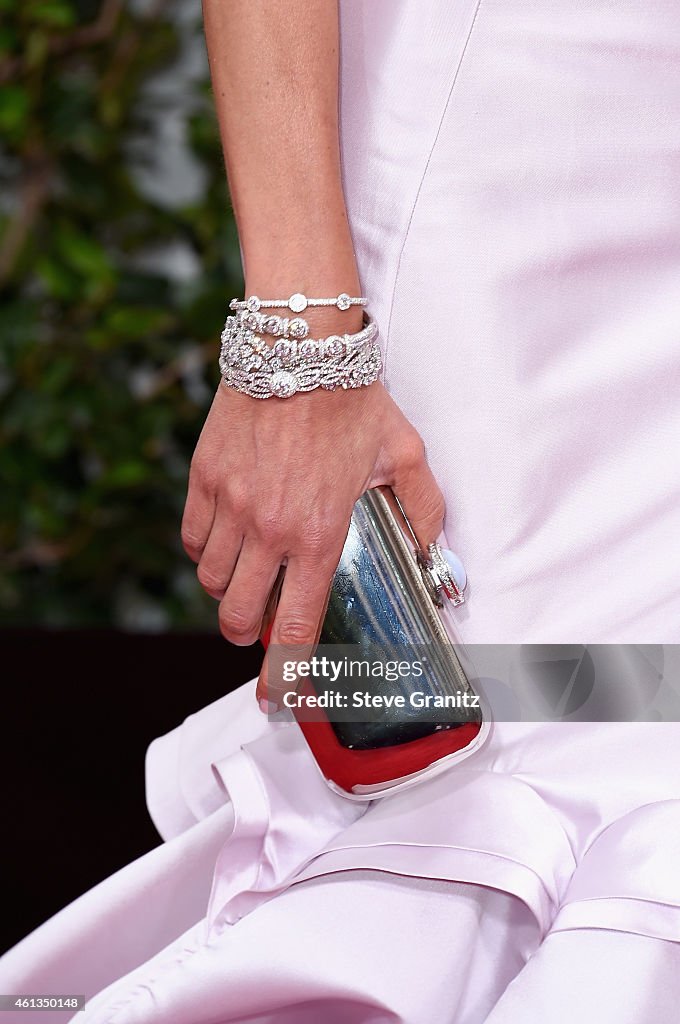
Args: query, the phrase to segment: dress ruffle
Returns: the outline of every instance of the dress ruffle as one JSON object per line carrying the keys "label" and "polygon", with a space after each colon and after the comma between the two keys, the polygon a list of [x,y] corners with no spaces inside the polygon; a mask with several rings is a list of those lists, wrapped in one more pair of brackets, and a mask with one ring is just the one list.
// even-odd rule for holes
{"label": "dress ruffle", "polygon": [[295,723],[270,724],[258,711],[253,697],[254,681],[186,720],[182,727],[151,745],[148,764],[149,806],[155,820],[171,830],[181,820],[167,811],[174,803],[188,819],[212,812],[227,799],[233,807],[234,826],[217,859],[208,912],[209,927],[217,933],[290,886],[336,872],[369,869],[405,876],[467,882],[502,890],[519,898],[530,909],[543,934],[580,927],[610,927],[662,938],[680,937],[680,886],[672,866],[679,861],[680,800],[661,800],[640,806],[609,822],[601,809],[602,824],[583,850],[565,830],[564,792],[551,799],[549,786],[542,787],[540,774],[509,773],[493,754],[477,757],[410,790],[362,805],[346,800],[327,787]]}
{"label": "dress ruffle", "polygon": [[602,928],[633,933],[676,942],[680,941],[680,810],[680,800],[665,800],[639,807],[614,822],[597,837],[576,867],[558,913],[551,927],[552,933],[583,928]]}
{"label": "dress ruffle", "polygon": [[[521,1021],[524,985],[534,1006],[548,1005],[564,964],[584,972],[583,953],[626,960],[640,948],[651,964],[656,955],[643,944],[663,940],[657,955],[670,971],[680,939],[679,826],[676,729],[647,723],[598,728],[504,725],[489,745],[449,771],[409,790],[366,804],[347,800],[327,787],[295,723],[272,724],[257,710],[254,681],[200,711],[151,746],[147,761],[148,807],[167,842],[86,894],[24,940],[2,960],[0,979],[6,991],[83,991],[89,1003],[81,1024],[195,1024],[227,1001],[234,1020],[249,1006],[261,1008],[263,1022],[303,1020],[302,1003],[316,991],[325,1020],[329,1000],[341,1016],[350,998],[368,1007],[379,991],[386,1021],[397,1006],[412,1006],[402,1019],[416,1020],[407,983],[398,986],[389,968],[380,983],[370,944],[376,942],[374,908],[395,919],[427,898],[438,925],[431,937],[420,935],[420,954],[440,970],[440,986],[449,985],[446,962],[437,960],[456,943],[458,959],[481,971],[491,949],[500,950],[508,974],[488,969],[483,982],[488,1000],[502,998],[489,1020]],[[641,963],[635,981],[645,1013],[668,999],[653,992]],[[365,946],[371,974],[343,967],[344,950]],[[466,942],[481,942],[474,956],[449,923],[472,913]],[[404,936],[390,933],[379,939],[396,963],[404,950]],[[625,789],[620,785],[632,749],[637,749],[639,769]],[[27,1012],[25,1024],[43,1024],[49,1012]],[[266,949],[278,973],[271,978],[261,950]],[[314,928],[323,932],[323,942],[309,944]],[[194,996],[201,985],[201,1018]]]}

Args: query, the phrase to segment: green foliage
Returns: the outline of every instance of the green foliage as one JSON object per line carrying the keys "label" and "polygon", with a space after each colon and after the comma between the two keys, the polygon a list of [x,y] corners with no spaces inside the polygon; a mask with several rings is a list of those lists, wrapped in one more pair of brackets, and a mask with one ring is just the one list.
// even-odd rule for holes
{"label": "green foliage", "polygon": [[[159,199],[144,183],[144,170],[154,166],[160,130],[176,104],[153,91],[154,76],[174,67],[188,32],[201,33],[198,3],[193,27],[179,29],[167,4],[135,5],[119,0],[0,0],[0,559],[0,621],[5,624],[102,625],[161,628],[214,624],[214,606],[200,591],[193,566],[180,547],[179,532],[189,460],[217,382],[216,355],[228,297],[242,290],[238,245],[227,193],[218,134],[206,81],[183,86],[187,144],[203,180],[198,200],[178,204]],[[165,256],[179,250],[191,268],[178,274]]]}

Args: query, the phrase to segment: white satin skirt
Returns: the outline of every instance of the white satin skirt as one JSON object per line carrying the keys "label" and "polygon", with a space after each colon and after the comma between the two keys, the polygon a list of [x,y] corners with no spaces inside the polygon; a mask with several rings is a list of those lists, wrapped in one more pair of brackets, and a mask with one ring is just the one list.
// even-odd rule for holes
{"label": "white satin skirt", "polygon": [[[147,758],[147,799],[150,812],[166,842],[76,900],[10,951],[0,964],[1,991],[86,994],[87,1011],[73,1015],[78,1024],[215,1024],[227,1021],[360,1024],[402,1021],[416,1024],[519,1024],[535,1020],[572,1024],[574,1019],[610,1024],[671,1021],[680,995],[680,796],[678,789],[678,728],[672,723],[589,725],[496,723],[487,745],[448,773],[367,806],[348,801],[327,789],[295,724],[269,724],[256,707],[253,681],[187,719],[182,726],[151,744]],[[27,1023],[51,1020],[50,1011],[21,1011]]]}
{"label": "white satin skirt", "polygon": [[[428,458],[447,499],[446,540],[461,555],[470,576],[470,600],[455,614],[464,643],[680,643],[680,472],[680,11],[671,0],[534,0],[530,5],[494,0],[341,0],[341,129],[345,190],[362,280],[383,334],[388,388],[425,439]],[[10,951],[0,965],[0,992],[85,993],[89,1004],[78,1024],[317,1024],[478,1024],[524,1024],[528,1021],[663,1024],[676,1018],[680,996],[680,725],[673,723],[495,723],[485,746],[445,774],[366,807],[328,791],[295,725],[267,723],[255,706],[253,681],[195,715],[149,748],[146,799],[165,843],[80,898]],[[24,1024],[54,1017],[25,1011]]]}

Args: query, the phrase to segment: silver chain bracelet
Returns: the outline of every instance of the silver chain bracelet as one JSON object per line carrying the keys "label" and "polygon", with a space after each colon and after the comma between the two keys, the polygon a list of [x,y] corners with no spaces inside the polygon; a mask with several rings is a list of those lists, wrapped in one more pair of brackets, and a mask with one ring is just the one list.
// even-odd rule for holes
{"label": "silver chain bracelet", "polygon": [[221,338],[222,343],[219,363],[224,385],[256,398],[287,397],[321,387],[327,390],[354,388],[371,384],[378,379],[382,370],[382,356],[377,340],[377,326],[365,312],[363,329],[355,334],[335,335],[316,340],[305,337],[300,340],[293,337],[280,338],[272,347],[239,317],[228,317]]}
{"label": "silver chain bracelet", "polygon": [[287,308],[292,312],[297,314],[302,312],[309,307],[325,307],[334,306],[343,311],[353,306],[365,306],[367,301],[365,297],[351,297],[346,293],[341,293],[337,296],[332,298],[309,298],[301,293],[295,293],[287,299],[263,300],[257,296],[253,295],[244,300],[232,299],[229,304],[229,308],[234,311],[244,311],[256,313],[261,309]]}

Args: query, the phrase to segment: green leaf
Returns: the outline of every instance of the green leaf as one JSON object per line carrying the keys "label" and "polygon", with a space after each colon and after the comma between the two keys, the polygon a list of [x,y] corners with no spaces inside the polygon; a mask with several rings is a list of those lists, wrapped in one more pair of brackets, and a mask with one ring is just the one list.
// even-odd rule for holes
{"label": "green leaf", "polygon": [[17,32],[13,27],[2,25],[0,28],[0,53],[8,54],[18,48],[19,36]]}
{"label": "green leaf", "polygon": [[59,252],[70,267],[83,275],[101,277],[110,276],[112,272],[112,267],[105,249],[99,242],[70,225],[62,225],[57,229],[55,238]]}
{"label": "green leaf", "polygon": [[107,252],[103,245],[94,238],[85,234],[72,225],[62,224],[54,231],[53,239],[56,249],[56,257],[64,263],[60,276],[53,271],[53,282],[58,278],[64,284],[70,271],[78,278],[81,297],[89,302],[99,303],[111,293],[115,280],[115,270]]}
{"label": "green leaf", "polygon": [[70,356],[62,354],[54,354],[43,368],[40,375],[40,391],[44,394],[56,395],[67,387],[74,370],[74,361]]}
{"label": "green leaf", "polygon": [[49,460],[61,457],[67,450],[71,441],[69,428],[67,422],[57,422],[49,425],[35,440],[37,450],[46,456]]}
{"label": "green leaf", "polygon": [[25,88],[17,85],[6,85],[0,88],[0,134],[10,141],[18,141],[24,134],[30,106],[30,100],[29,95]]}
{"label": "green leaf", "polygon": [[101,482],[102,486],[111,487],[126,487],[133,486],[143,481],[148,474],[148,469],[146,464],[138,460],[129,459],[120,462],[115,465],[102,477]]}
{"label": "green leaf", "polygon": [[148,335],[163,333],[172,323],[174,318],[166,309],[158,308],[147,308],[136,306],[120,306],[109,310],[106,315],[105,324],[108,329],[116,334],[130,338],[142,338]]}
{"label": "green leaf", "polygon": [[47,30],[37,27],[28,33],[25,50],[25,59],[29,69],[33,70],[43,64],[48,54],[50,37]]}
{"label": "green leaf", "polygon": [[26,17],[34,22],[55,28],[70,28],[76,21],[76,13],[71,3],[66,0],[33,0],[26,4]]}
{"label": "green leaf", "polygon": [[35,268],[36,277],[40,280],[48,294],[54,298],[67,302],[76,300],[80,292],[78,278],[60,261],[47,254],[43,254],[36,259]]}

